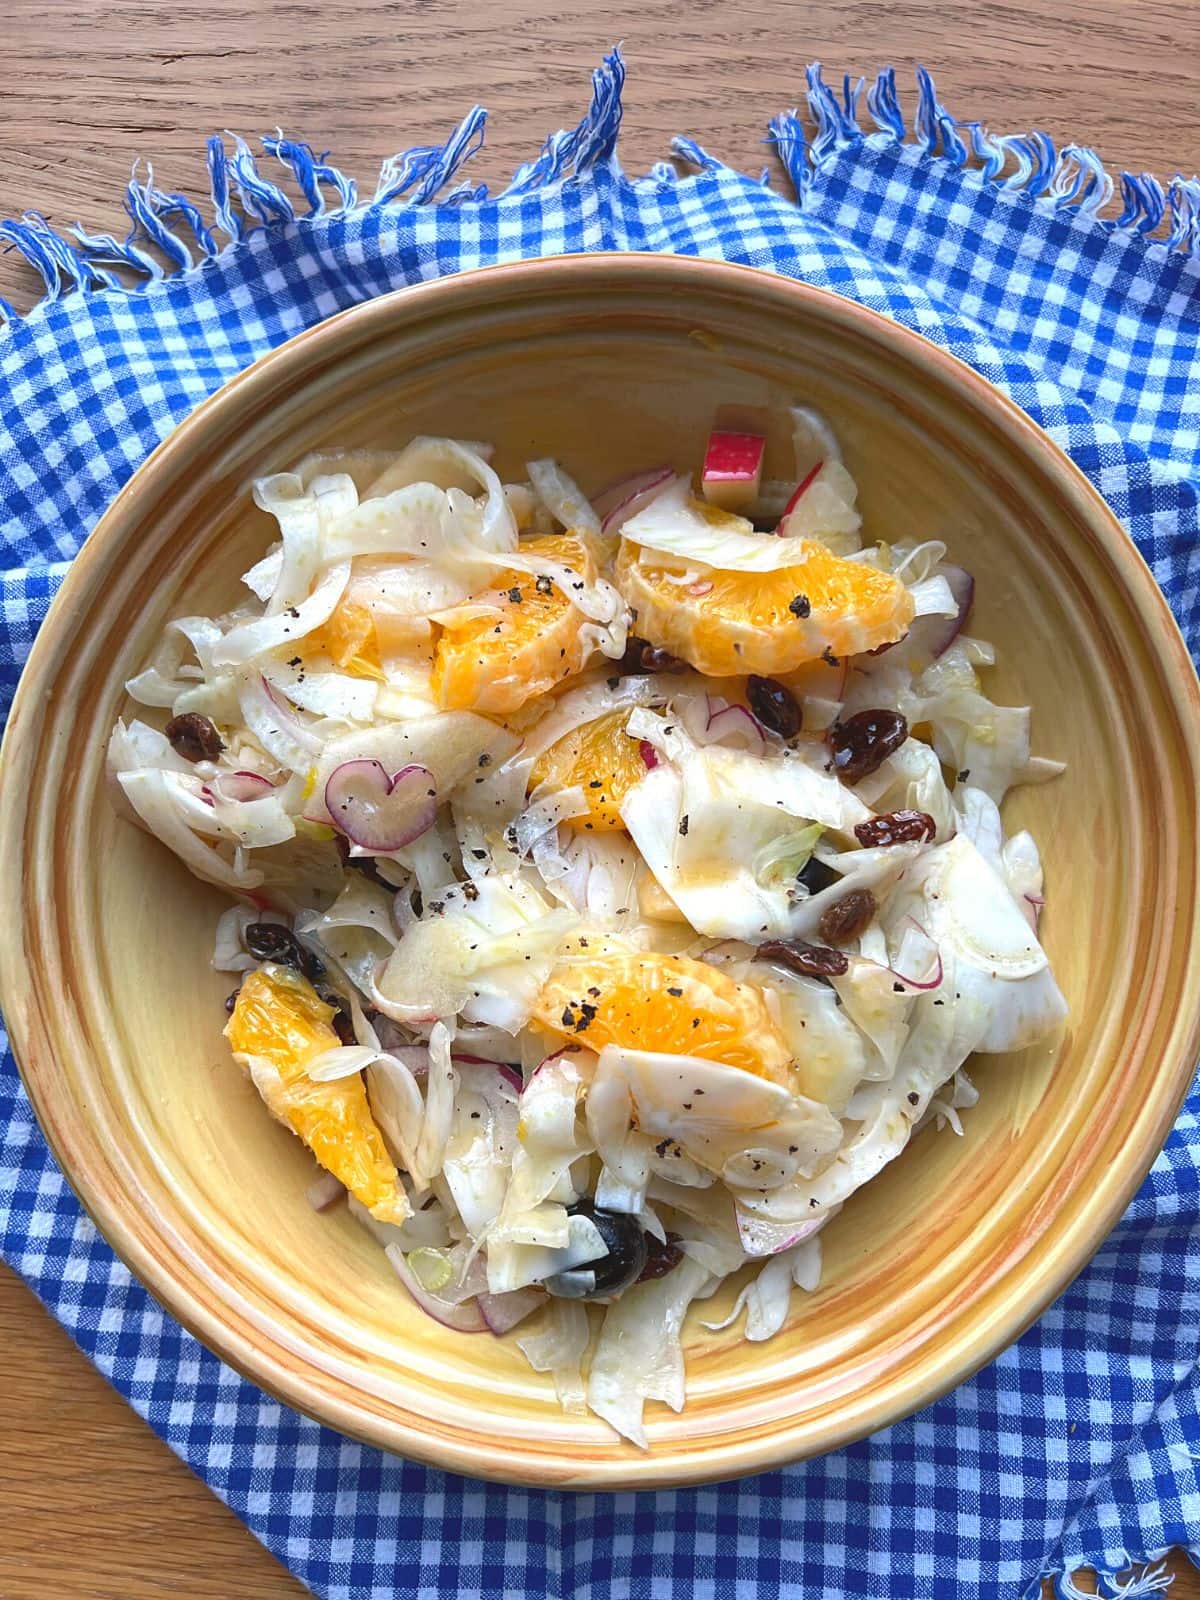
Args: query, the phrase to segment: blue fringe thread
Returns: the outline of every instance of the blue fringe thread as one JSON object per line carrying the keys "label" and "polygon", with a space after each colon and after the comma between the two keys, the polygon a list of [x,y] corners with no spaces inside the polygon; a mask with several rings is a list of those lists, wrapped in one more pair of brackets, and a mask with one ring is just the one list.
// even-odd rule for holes
{"label": "blue fringe thread", "polygon": [[[891,67],[881,72],[870,86],[845,76],[839,94],[825,82],[818,62],[806,68],[806,100],[814,130],[811,141],[796,109],[771,119],[768,136],[804,204],[814,173],[842,155],[867,146],[901,145],[958,169],[970,167],[1004,191],[1025,193],[1041,207],[1095,221],[1111,233],[1152,238],[1165,251],[1200,256],[1200,180],[1176,177],[1165,187],[1151,174],[1119,173],[1121,213],[1112,220],[1098,216],[1114,194],[1114,182],[1095,150],[1071,144],[1058,150],[1048,134],[994,135],[980,122],[958,120],[940,103],[930,73],[919,67],[911,142]],[[201,268],[239,244],[253,227],[278,228],[349,215],[360,207],[356,183],[304,143],[286,138],[281,130],[260,140],[263,156],[276,158],[300,191],[306,211],[260,169],[260,158],[238,135],[214,136],[207,145],[212,225],[189,197],[156,188],[151,169],[142,183],[135,168],[124,199],[131,226],[124,240],[74,227],[64,236],[34,212],[0,223],[0,246],[16,249],[43,278],[43,306],[75,293],[133,292],[167,277]],[[619,50],[613,50],[594,73],[591,107],[575,128],[551,134],[539,155],[519,168],[498,198],[522,195],[605,167],[615,173],[625,71]],[[384,161],[368,207],[407,204],[471,205],[490,199],[487,185],[451,184],[485,140],[486,111],[476,105],[442,145],[416,146]],[[730,170],[692,139],[680,137],[671,146],[675,160],[709,174]],[[660,161],[642,181],[662,186],[680,181],[675,166]],[[0,299],[0,322],[21,320],[12,307]],[[858,117],[863,104],[874,131],[864,132]]]}
{"label": "blue fringe thread", "polygon": [[[839,94],[824,81],[818,62],[806,71],[806,99],[814,132],[810,138],[796,109],[771,119],[768,136],[804,204],[814,173],[844,154],[868,146],[906,145],[924,158],[978,171],[983,181],[1032,197],[1040,207],[1089,219],[1114,234],[1153,238],[1162,250],[1200,257],[1200,180],[1177,176],[1165,187],[1152,174],[1119,173],[1121,210],[1113,219],[1098,216],[1114,195],[1114,183],[1094,149],[1070,144],[1058,150],[1048,134],[994,135],[980,122],[958,120],[940,103],[930,73],[920,67],[910,141],[892,68],[882,71],[870,86],[846,76]],[[238,135],[214,136],[207,145],[212,225],[192,199],[155,187],[152,169],[142,183],[135,168],[124,199],[131,226],[124,240],[74,227],[64,236],[34,212],[0,223],[0,246],[16,249],[43,278],[43,306],[75,293],[133,292],[171,276],[201,268],[241,242],[253,227],[277,228],[348,215],[360,208],[356,183],[303,142],[287,139],[281,131],[260,140],[263,156],[276,158],[300,191],[306,211],[260,169],[261,157]],[[575,128],[551,134],[539,155],[519,168],[497,199],[521,195],[606,167],[615,173],[625,71],[619,50],[613,50],[594,73],[592,105]],[[451,184],[485,140],[486,111],[476,105],[442,144],[411,148],[384,161],[368,207],[405,204],[471,205],[491,198],[486,185]],[[680,137],[671,146],[675,160],[709,174],[730,170],[692,139]],[[663,185],[678,182],[676,167],[660,161],[642,182]],[[0,299],[0,322],[21,320],[12,307]],[[865,133],[858,118],[863,104],[874,130]]]}

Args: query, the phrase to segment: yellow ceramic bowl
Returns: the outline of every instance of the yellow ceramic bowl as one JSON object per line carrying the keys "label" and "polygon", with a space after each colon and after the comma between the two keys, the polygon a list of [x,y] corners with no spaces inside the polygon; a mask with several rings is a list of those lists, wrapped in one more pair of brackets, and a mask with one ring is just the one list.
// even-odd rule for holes
{"label": "yellow ceramic bowl", "polygon": [[[465,1473],[556,1487],[654,1486],[730,1477],[836,1447],[935,1399],[1010,1342],[1080,1269],[1117,1218],[1158,1151],[1183,1096],[1199,1047],[1196,829],[1200,696],[1185,650],[1158,590],[1110,511],[1043,434],[985,382],[927,343],[845,300],[747,269],[667,257],[593,257],[503,267],[403,292],[342,314],[270,355],[197,410],[138,472],[88,541],[41,631],[7,731],[0,812],[0,983],[14,1045],[39,1120],[65,1172],[107,1238],[158,1298],[218,1354],[291,1405],[373,1444]],[[998,646],[997,698],[1034,705],[1036,748],[1069,764],[1069,776],[1012,798],[1006,820],[1034,829],[1047,865],[1044,938],[1072,1010],[1064,1039],[1013,1058],[980,1058],[965,1138],[928,1132],[847,1207],[825,1233],[825,1278],[817,1294],[795,1297],[788,1327],[768,1345],[687,1325],[688,1399],[681,1415],[650,1406],[648,1454],[619,1443],[596,1419],[565,1415],[510,1342],[446,1332],[411,1305],[377,1247],[348,1215],[315,1216],[303,1198],[315,1168],[301,1145],[269,1119],[221,1040],[227,979],[208,968],[218,896],[112,810],[103,781],[104,742],[137,669],[173,615],[221,610],[274,532],[245,493],[251,476],[288,467],[313,448],[396,448],[417,432],[495,440],[502,474],[536,454],[558,456],[588,489],[663,459],[693,467],[717,403],[778,408],[802,396],[830,415],[858,483],[869,531],[943,538],[978,578],[975,631]]]}

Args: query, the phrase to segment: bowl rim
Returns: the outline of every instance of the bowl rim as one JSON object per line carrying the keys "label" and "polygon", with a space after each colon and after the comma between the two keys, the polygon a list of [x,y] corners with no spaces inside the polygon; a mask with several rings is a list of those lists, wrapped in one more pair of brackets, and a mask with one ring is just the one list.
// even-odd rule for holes
{"label": "bowl rim", "polygon": [[421,1417],[384,1419],[356,1408],[353,1391],[314,1404],[304,1382],[305,1369],[266,1326],[258,1329],[257,1342],[220,1321],[220,1301],[210,1288],[171,1272],[172,1253],[150,1253],[91,1174],[72,1170],[65,1155],[78,1116],[69,1100],[57,1100],[22,1062],[32,1051],[22,898],[25,803],[9,780],[14,748],[27,729],[36,734],[45,684],[51,679],[60,641],[69,637],[93,567],[138,518],[138,501],[210,423],[276,384],[282,371],[301,371],[356,332],[342,358],[396,319],[409,321],[546,291],[555,277],[565,286],[686,284],[774,301],[782,312],[808,315],[865,338],[905,365],[917,365],[943,389],[1009,433],[1023,456],[1053,485],[1062,505],[1100,546],[1139,620],[1179,723],[1194,734],[1185,759],[1194,799],[1200,786],[1200,684],[1178,626],[1146,563],[1109,506],[1065,453],[1025,412],[981,375],[929,339],[844,296],[760,269],[716,260],[656,253],[594,252],[499,264],[399,289],[336,313],[264,354],[192,410],[148,456],[101,517],[74,560],[38,634],[15,694],[0,754],[0,971],[0,990],[15,1058],[43,1135],[69,1184],[115,1253],[177,1320],[235,1370],[286,1405],[364,1443],[440,1468],[516,1485],[594,1490],[681,1486],[737,1477],[839,1449],[924,1408],[972,1375],[1024,1332],[1082,1269],[1115,1224],[1155,1159],[1184,1101],[1200,1049],[1200,967],[1185,972],[1178,1007],[1191,1021],[1176,1021],[1172,1059],[1155,1114],[1118,1182],[1110,1174],[1089,1203],[1060,1223],[1052,1255],[1043,1248],[1016,1266],[1002,1312],[962,1341],[970,1347],[953,1367],[927,1362],[862,1409],[851,1426],[824,1416],[726,1443],[718,1434],[663,1452],[579,1461],[569,1483],[508,1449],[425,1432]]}

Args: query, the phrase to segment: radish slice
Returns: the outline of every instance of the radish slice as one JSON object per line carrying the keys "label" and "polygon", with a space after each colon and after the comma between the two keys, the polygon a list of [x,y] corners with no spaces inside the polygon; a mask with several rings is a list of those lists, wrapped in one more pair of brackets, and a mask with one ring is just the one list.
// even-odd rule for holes
{"label": "radish slice", "polygon": [[766,740],[761,726],[748,708],[708,696],[708,713],[706,732],[709,741],[748,751],[755,754],[762,754],[766,748]]}
{"label": "radish slice", "polygon": [[941,657],[959,635],[966,623],[972,609],[975,585],[974,577],[962,567],[943,564],[938,571],[949,587],[958,608],[953,617],[930,615],[917,618],[910,626],[906,644],[936,660]]}
{"label": "radish slice", "polygon": [[240,770],[232,773],[221,773],[202,789],[202,795],[211,801],[213,797],[232,802],[244,802],[259,799],[274,789],[274,784],[257,773]]}
{"label": "radish slice", "polygon": [[751,505],[759,493],[766,442],[764,437],[754,434],[713,430],[709,438],[701,479],[702,494],[710,503],[731,511],[739,511]]}
{"label": "radish slice", "polygon": [[381,763],[373,759],[359,759],[342,763],[328,776],[323,799],[334,825],[356,846],[369,853],[390,852],[405,847],[426,832],[435,821],[438,805],[436,785],[428,768],[414,763],[403,767],[390,779]]}
{"label": "radish slice", "polygon": [[543,1306],[547,1300],[547,1294],[537,1289],[528,1287],[494,1295],[482,1292],[478,1297],[479,1310],[489,1330],[496,1336],[502,1336]]}
{"label": "radish slice", "polygon": [[415,1302],[436,1321],[445,1326],[464,1333],[482,1333],[488,1328],[476,1302],[468,1301],[461,1304],[450,1303],[425,1289],[409,1265],[401,1248],[395,1243],[384,1247],[388,1260]]}
{"label": "radish slice", "polygon": [[329,1209],[345,1196],[346,1191],[342,1183],[331,1173],[324,1172],[306,1188],[305,1197],[312,1210],[319,1213]]}
{"label": "radish slice", "polygon": [[603,534],[615,533],[626,519],[642,509],[675,477],[669,466],[652,469],[622,481],[605,492],[596,503],[596,508],[602,515],[601,530]]}

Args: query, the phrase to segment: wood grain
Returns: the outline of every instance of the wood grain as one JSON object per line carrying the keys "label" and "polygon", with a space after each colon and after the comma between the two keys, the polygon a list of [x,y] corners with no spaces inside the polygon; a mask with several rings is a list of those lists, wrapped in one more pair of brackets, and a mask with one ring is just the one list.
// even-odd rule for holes
{"label": "wood grain", "polygon": [[[325,149],[368,188],[381,156],[445,132],[476,96],[494,111],[488,146],[472,167],[481,180],[499,181],[538,145],[548,128],[574,121],[586,101],[586,74],[604,47],[623,37],[630,68],[622,159],[632,172],[664,154],[671,133],[691,132],[729,161],[753,170],[763,163],[762,128],[770,113],[801,98],[803,63],[819,56],[831,71],[870,71],[889,60],[904,74],[921,58],[935,70],[943,99],[960,114],[982,117],[1003,132],[1043,125],[1058,139],[1093,143],[1113,166],[1192,172],[1200,163],[1200,130],[1194,112],[1200,67],[1188,44],[1194,13],[1185,0],[1069,0],[1049,9],[1021,0],[979,0],[960,24],[935,0],[879,8],[864,0],[816,0],[802,8],[771,0],[729,7],[712,0],[567,9],[497,0],[485,9],[463,0],[263,2],[252,14],[233,0],[192,8],[156,0],[77,0],[73,6],[19,0],[9,7],[4,49],[5,118],[0,130],[0,215],[35,207],[60,226],[80,218],[91,228],[122,230],[120,198],[133,154],[153,156],[162,186],[204,193],[203,139],[221,126],[259,133],[278,124]],[[281,1600],[304,1592],[147,1430],[10,1274],[0,1274],[0,1376],[8,1402],[0,1443],[0,1477],[8,1513],[0,1562],[1,1600],[147,1600],[168,1594],[225,1600]],[[0,258],[0,294],[26,305],[38,291],[36,277],[12,254]],[[1181,1557],[1175,1600],[1200,1598],[1194,1569]]]}

